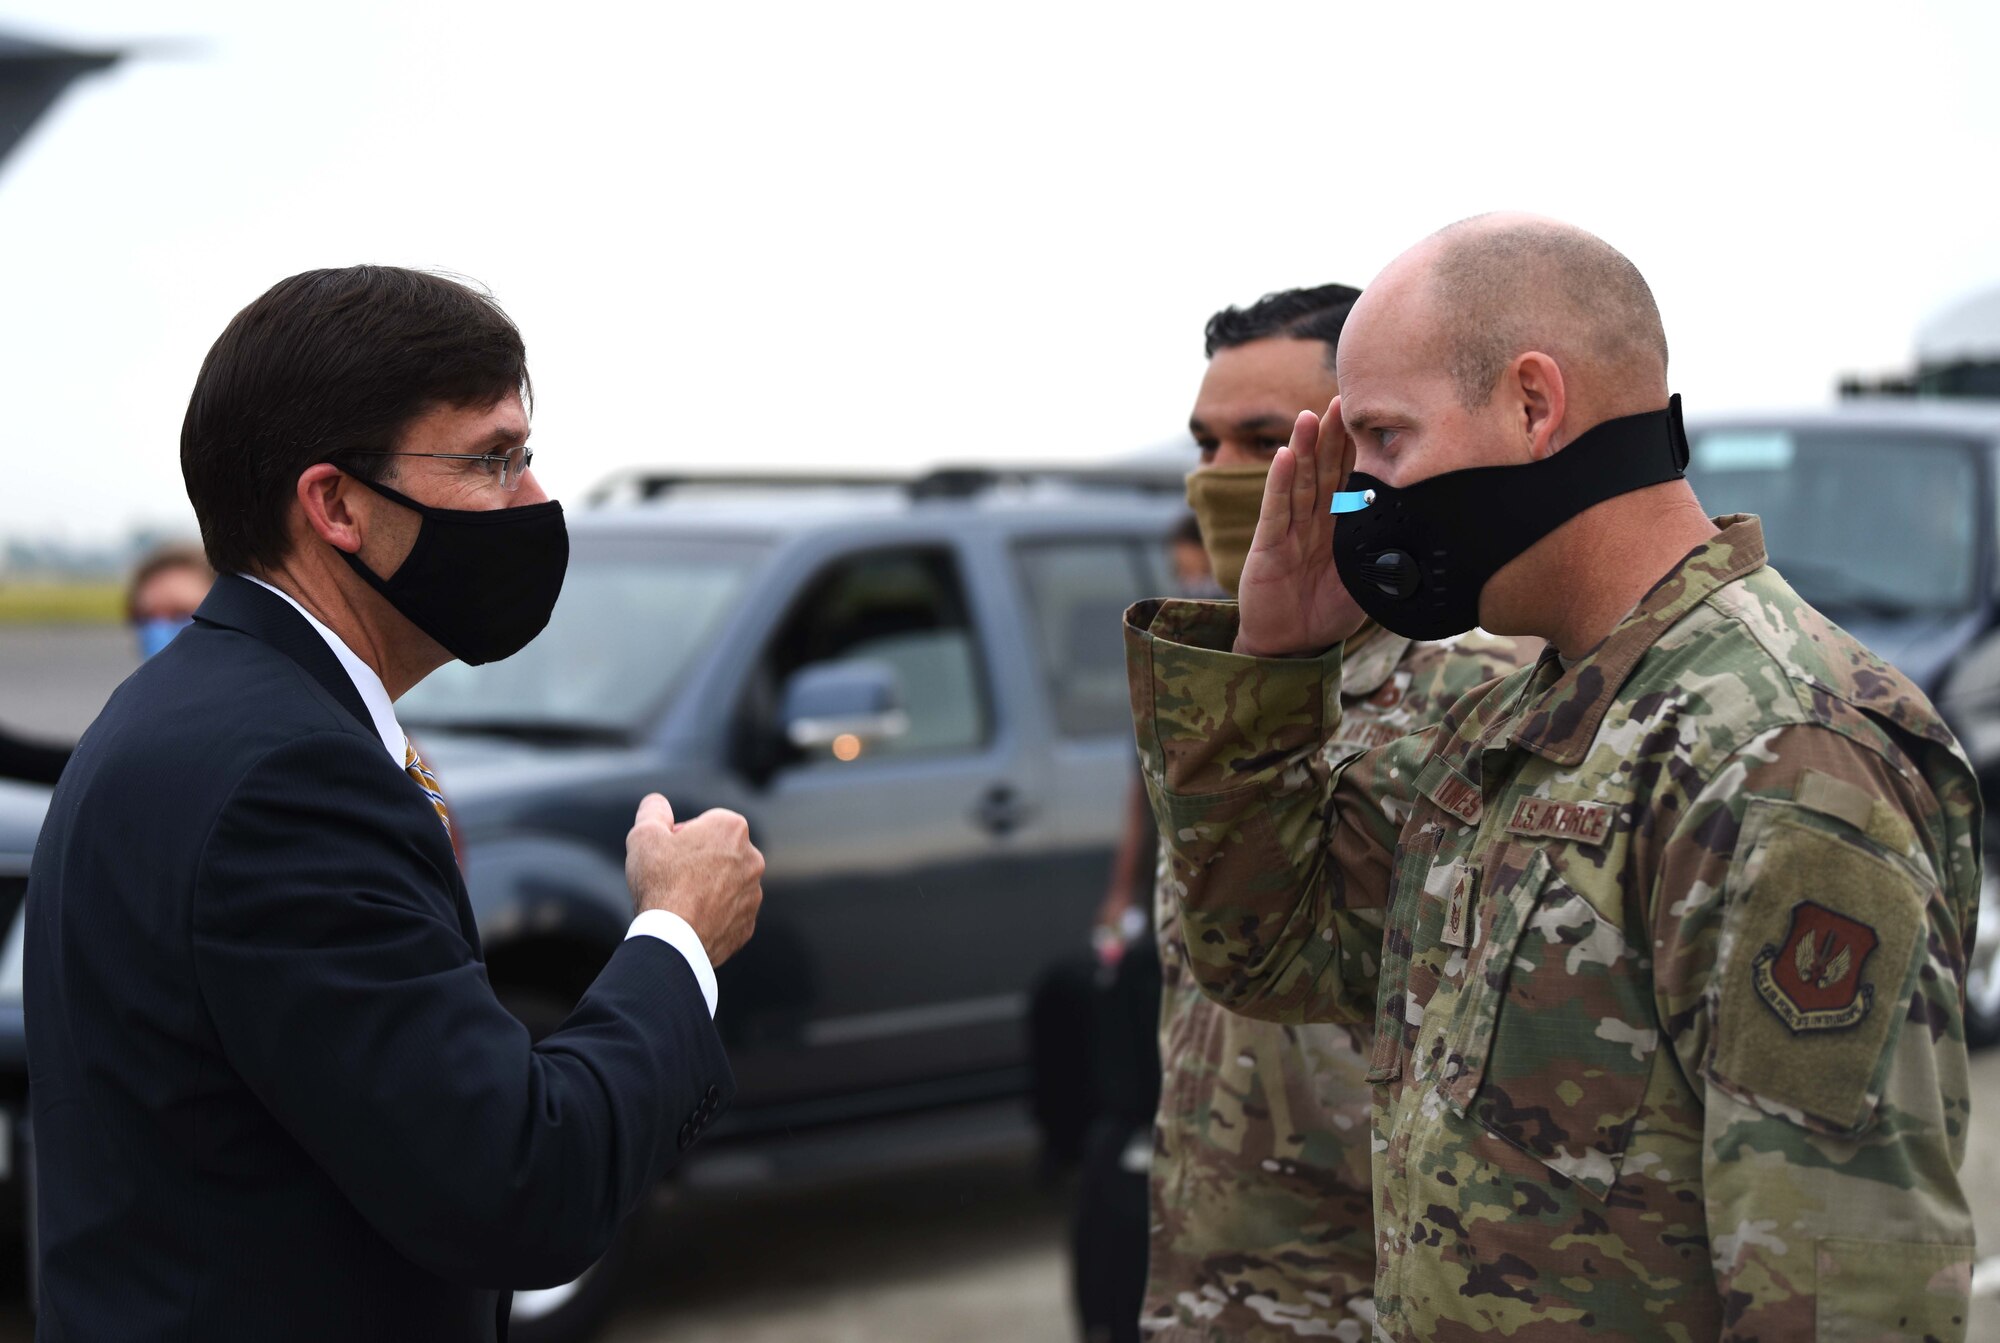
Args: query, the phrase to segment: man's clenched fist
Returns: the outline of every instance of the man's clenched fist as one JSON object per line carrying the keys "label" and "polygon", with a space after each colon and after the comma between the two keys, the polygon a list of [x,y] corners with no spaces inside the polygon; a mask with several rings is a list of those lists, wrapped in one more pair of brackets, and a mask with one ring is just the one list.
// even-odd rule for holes
{"label": "man's clenched fist", "polygon": [[752,934],[762,899],[763,856],[750,841],[746,819],[735,812],[721,809],[710,810],[685,823],[676,823],[670,803],[660,794],[648,794],[640,803],[635,823],[627,837],[626,876],[636,912],[656,908],[677,914],[693,928],[713,965],[720,965],[745,944]]}

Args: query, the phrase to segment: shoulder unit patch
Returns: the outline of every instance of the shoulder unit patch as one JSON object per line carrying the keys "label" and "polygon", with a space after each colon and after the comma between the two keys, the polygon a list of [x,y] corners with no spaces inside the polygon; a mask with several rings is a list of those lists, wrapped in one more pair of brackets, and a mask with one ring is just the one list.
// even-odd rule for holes
{"label": "shoulder unit patch", "polygon": [[1752,972],[1757,992],[1792,1032],[1846,1029],[1865,1019],[1873,1003],[1874,985],[1862,981],[1867,960],[1879,943],[1879,936],[1868,925],[1809,900],[1794,907],[1787,937],[1781,946],[1767,943],[1754,959]]}
{"label": "shoulder unit patch", "polygon": [[1719,963],[1710,1053],[1703,1070],[1730,1093],[1823,1132],[1853,1136],[1873,1121],[1894,1042],[1923,967],[1926,894],[1912,869],[1841,820],[1786,801],[1753,799],[1747,807],[1724,891],[1730,949]]}

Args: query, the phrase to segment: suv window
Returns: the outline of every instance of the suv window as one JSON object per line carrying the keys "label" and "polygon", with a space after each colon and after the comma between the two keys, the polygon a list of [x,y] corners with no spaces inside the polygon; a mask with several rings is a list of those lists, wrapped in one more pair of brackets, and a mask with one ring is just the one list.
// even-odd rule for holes
{"label": "suv window", "polygon": [[1919,431],[1759,427],[1713,427],[1694,436],[1688,478],[1709,513],[1755,513],[1762,518],[1770,562],[1808,602],[1841,620],[1857,614],[1885,618],[1940,614],[1966,609],[1975,599],[1973,582],[1980,554],[1977,462],[1970,444],[1958,438]]}
{"label": "suv window", "polygon": [[812,583],[764,654],[758,680],[768,708],[757,715],[775,732],[776,705],[788,680],[802,668],[833,663],[866,661],[889,665],[900,679],[908,731],[874,746],[869,758],[972,749],[987,740],[991,718],[970,612],[956,562],[945,549],[914,548],[870,552],[835,562]]}
{"label": "suv window", "polygon": [[1042,669],[1050,689],[1059,731],[1071,737],[1129,736],[1131,729],[1121,626],[1122,612],[1151,585],[1141,570],[1138,548],[1127,538],[1023,543],[1016,552],[1035,617]]}
{"label": "suv window", "polygon": [[617,740],[641,729],[669,700],[716,630],[735,608],[767,552],[763,545],[725,539],[609,537],[582,533],[575,537],[562,592],[546,630],[514,657],[476,667],[450,661],[399,700],[397,718],[408,729],[493,733],[554,741],[604,736]]}

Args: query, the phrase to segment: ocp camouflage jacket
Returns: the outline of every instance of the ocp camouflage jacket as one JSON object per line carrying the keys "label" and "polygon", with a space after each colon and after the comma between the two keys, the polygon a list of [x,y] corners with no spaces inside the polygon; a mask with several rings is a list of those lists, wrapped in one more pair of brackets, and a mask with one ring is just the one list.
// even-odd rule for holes
{"label": "ocp camouflage jacket", "polygon": [[[1167,849],[1162,845],[1155,894],[1155,919],[1161,962],[1161,1091],[1150,1171],[1151,1227],[1142,1333],[1157,1343],[1283,1343],[1359,1330],[1371,1309],[1375,1263],[1367,1050],[1354,1039],[1360,1028],[1322,1023],[1278,1024],[1234,1014],[1202,994],[1188,968]],[[1541,645],[1477,632],[1444,642],[1415,642],[1371,625],[1344,645],[1341,724],[1326,748],[1326,766],[1434,724],[1466,691],[1525,665]]]}
{"label": "ocp camouflage jacket", "polygon": [[1341,657],[1258,660],[1234,655],[1232,606],[1144,602],[1127,614],[1128,659],[1141,755],[1182,908],[1189,960],[1205,991],[1235,1010],[1270,1019],[1371,1023],[1378,1326],[1393,1339],[1963,1338],[1972,1252],[1972,1222],[1956,1177],[1970,1114],[1960,995],[1979,874],[1979,791],[1964,757],[1920,691],[1803,602],[1766,563],[1757,520],[1738,516],[1662,581],[1600,646],[1566,670],[1556,656],[1465,696],[1439,726],[1328,767],[1323,746],[1339,730]]}

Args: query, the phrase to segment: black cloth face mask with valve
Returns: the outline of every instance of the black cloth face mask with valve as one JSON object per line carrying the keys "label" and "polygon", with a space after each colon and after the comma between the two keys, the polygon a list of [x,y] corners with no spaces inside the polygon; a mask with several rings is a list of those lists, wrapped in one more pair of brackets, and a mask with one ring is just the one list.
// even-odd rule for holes
{"label": "black cloth face mask with valve", "polygon": [[1488,580],[1510,561],[1572,517],[1609,498],[1683,477],[1690,454],[1677,394],[1665,409],[1614,419],[1597,425],[1549,458],[1524,465],[1469,468],[1433,476],[1399,489],[1358,471],[1333,499],[1331,512],[1343,515],[1335,528],[1333,552],[1342,582],[1360,607],[1386,629],[1416,640],[1436,640],[1465,632],[1478,625],[1480,596]]}
{"label": "black cloth face mask with valve", "polygon": [[491,510],[455,510],[423,504],[386,486],[356,477],[350,477],[385,499],[418,513],[422,520],[413,549],[389,578],[378,576],[355,553],[340,552],[349,565],[403,615],[457,659],[473,666],[504,659],[520,651],[546,627],[565,580],[569,546],[561,505],[558,501]]}

